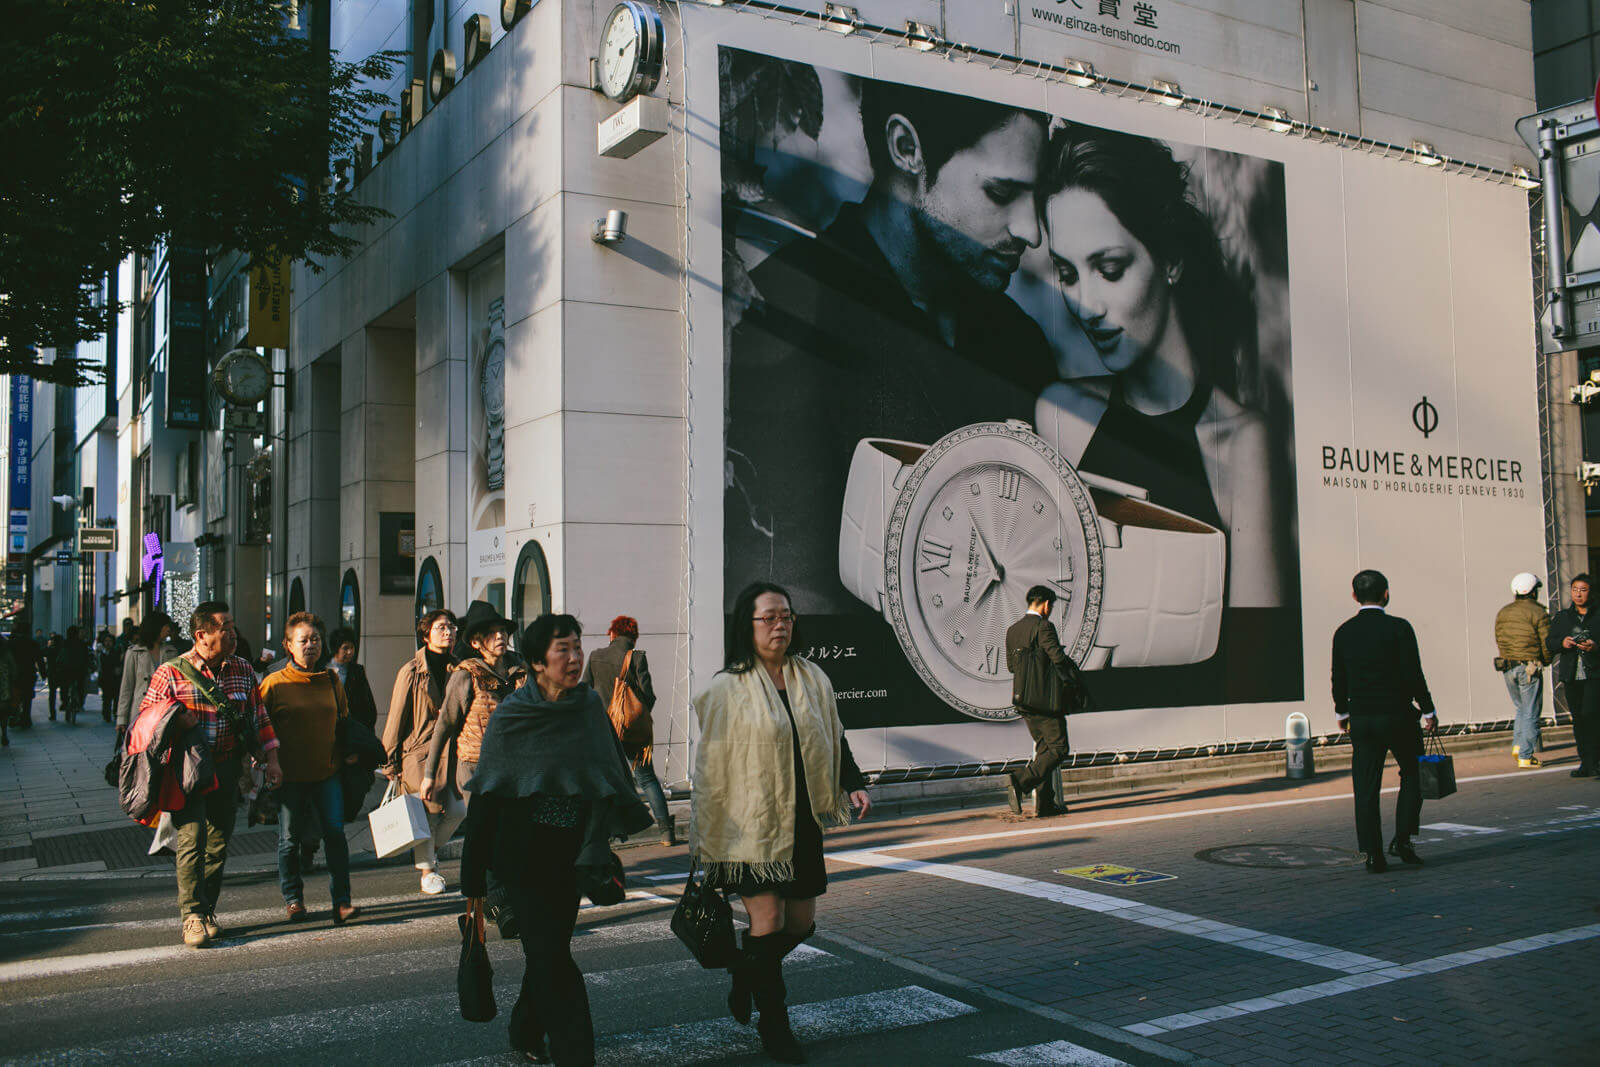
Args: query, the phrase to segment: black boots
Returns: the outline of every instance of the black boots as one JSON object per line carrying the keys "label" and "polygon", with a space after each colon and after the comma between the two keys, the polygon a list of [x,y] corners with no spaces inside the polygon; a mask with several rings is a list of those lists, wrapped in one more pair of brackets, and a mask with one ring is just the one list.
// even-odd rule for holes
{"label": "black boots", "polygon": [[674,847],[679,843],[675,831],[675,816],[667,815],[664,825],[660,827],[661,832],[660,843],[665,846]]}
{"label": "black boots", "polygon": [[773,1059],[786,1063],[806,1063],[807,1059],[791,1029],[786,1006],[786,990],[781,971],[782,961],[795,947],[814,933],[814,927],[798,937],[783,931],[757,937],[745,931],[741,958],[730,970],[732,985],[728,998],[729,1013],[740,1023],[748,1023],[753,1006],[758,1013],[757,1027],[764,1049]]}

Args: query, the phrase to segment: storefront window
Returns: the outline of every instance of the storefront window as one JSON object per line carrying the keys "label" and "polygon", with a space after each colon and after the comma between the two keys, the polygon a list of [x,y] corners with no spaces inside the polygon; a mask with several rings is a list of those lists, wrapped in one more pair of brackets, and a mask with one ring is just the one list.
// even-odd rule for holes
{"label": "storefront window", "polygon": [[[442,579],[435,557],[429,556],[422,563],[418,572],[415,608],[415,617],[418,621],[429,612],[444,607]],[[420,637],[417,645],[421,647]]]}
{"label": "storefront window", "polygon": [[288,599],[287,615],[291,616],[295,614],[306,610],[306,601],[303,583],[301,578],[297,577],[291,581]]}
{"label": "storefront window", "polygon": [[529,540],[523,547],[518,557],[514,574],[514,599],[512,619],[517,626],[517,636],[538,616],[551,611],[551,599],[548,570],[544,553],[538,542]]}
{"label": "storefront window", "polygon": [[350,569],[345,572],[341,585],[340,606],[340,621],[342,626],[349,628],[356,637],[358,648],[360,636],[360,599],[358,579],[354,570]]}

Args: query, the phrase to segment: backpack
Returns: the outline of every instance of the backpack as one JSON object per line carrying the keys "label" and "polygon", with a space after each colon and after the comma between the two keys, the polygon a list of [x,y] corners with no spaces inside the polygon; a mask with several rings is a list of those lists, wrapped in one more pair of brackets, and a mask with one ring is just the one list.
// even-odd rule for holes
{"label": "backpack", "polygon": [[628,676],[634,651],[630,649],[624,659],[614,684],[607,711],[619,739],[626,745],[650,746],[653,742],[653,727],[648,710],[640,697],[628,682]]}

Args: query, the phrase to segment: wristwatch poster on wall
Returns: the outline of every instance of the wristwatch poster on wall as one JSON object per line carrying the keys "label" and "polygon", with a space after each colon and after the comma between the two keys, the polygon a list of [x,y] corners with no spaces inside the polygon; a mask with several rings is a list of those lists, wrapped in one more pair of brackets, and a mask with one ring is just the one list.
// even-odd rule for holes
{"label": "wristwatch poster on wall", "polygon": [[1025,613],[1028,588],[1044,583],[1058,594],[1052,618],[1102,710],[1292,701],[1305,698],[1289,349],[1288,252],[1284,167],[1276,161],[1115,131],[1015,107],[721,47],[721,135],[726,424],[724,479],[724,610],[749,581],[772,580],[791,590],[799,617],[793,648],[828,671],[849,728],[1013,719],[1004,631]]}

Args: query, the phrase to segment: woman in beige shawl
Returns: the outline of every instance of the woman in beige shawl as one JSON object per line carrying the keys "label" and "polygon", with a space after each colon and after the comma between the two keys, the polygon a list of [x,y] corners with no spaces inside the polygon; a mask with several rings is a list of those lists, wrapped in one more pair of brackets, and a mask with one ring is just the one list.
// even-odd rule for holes
{"label": "woman in beige shawl", "polygon": [[750,920],[739,961],[733,966],[728,1005],[736,1021],[748,1023],[753,1005],[759,1012],[758,1031],[768,1055],[783,1062],[806,1062],[789,1024],[781,965],[784,957],[814,932],[815,898],[827,890],[821,827],[849,823],[851,806],[860,817],[871,807],[864,781],[849,749],[827,674],[808,660],[787,655],[796,623],[787,591],[770,583],[754,583],[741,592],[734,605],[727,666],[695,700],[700,736],[695,768],[692,843],[696,863],[704,869],[706,884],[741,895]]}

